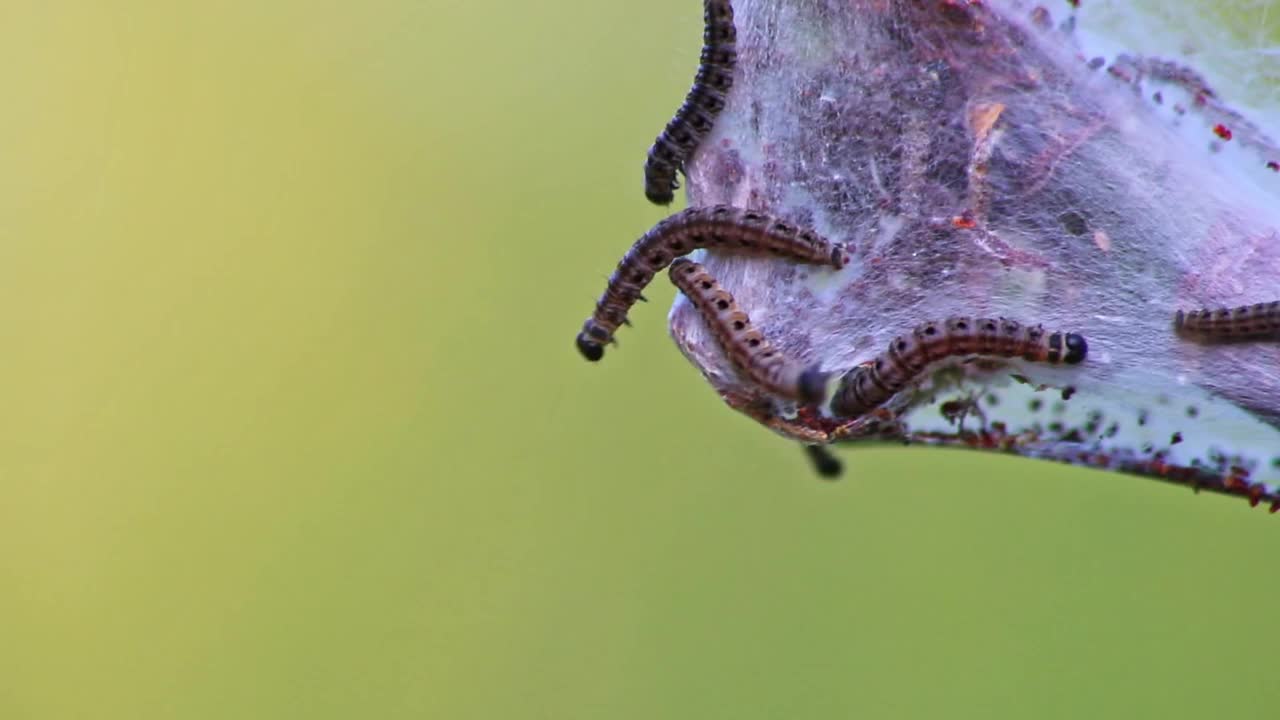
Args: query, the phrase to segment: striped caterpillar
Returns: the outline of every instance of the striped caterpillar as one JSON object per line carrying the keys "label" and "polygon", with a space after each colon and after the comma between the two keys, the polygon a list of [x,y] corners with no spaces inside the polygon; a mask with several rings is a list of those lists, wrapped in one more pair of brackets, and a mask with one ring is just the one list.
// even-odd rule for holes
{"label": "striped caterpillar", "polygon": [[681,257],[671,264],[669,274],[672,282],[690,301],[708,324],[719,346],[735,367],[771,393],[809,404],[821,401],[825,395],[827,376],[815,366],[802,367],[772,346],[732,297],[701,264]]}
{"label": "striped caterpillar", "polygon": [[832,414],[844,417],[857,417],[882,405],[915,378],[931,363],[946,358],[973,355],[1022,359],[1033,362],[1078,364],[1087,356],[1087,343],[1081,335],[1073,333],[1046,333],[1041,325],[1025,326],[1013,320],[956,316],[941,322],[931,321],[917,326],[911,334],[899,336],[892,341],[887,351],[871,362],[856,367],[845,374],[831,403]]}
{"label": "striped caterpillar", "polygon": [[701,208],[688,208],[661,221],[634,243],[610,278],[592,316],[586,320],[576,340],[579,351],[590,362],[603,358],[604,344],[612,342],[616,329],[627,320],[627,313],[635,302],[643,299],[642,291],[656,274],[677,258],[699,248],[713,248],[738,251],[765,251],[781,257],[840,268],[847,262],[848,256],[842,245],[833,244],[811,230],[800,228],[762,213],[723,205]]}
{"label": "striped caterpillar", "polygon": [[709,134],[716,118],[723,109],[733,82],[733,73],[736,60],[736,32],[731,2],[727,0],[704,0],[704,42],[699,67],[691,89],[682,105],[651,146],[645,166],[645,195],[651,202],[661,205],[670,204],[679,185],[676,176],[704,138]]}
{"label": "striped caterpillar", "polygon": [[1179,309],[1175,314],[1174,327],[1179,334],[1204,341],[1226,341],[1269,338],[1280,339],[1280,301],[1213,310],[1203,309],[1185,312]]}

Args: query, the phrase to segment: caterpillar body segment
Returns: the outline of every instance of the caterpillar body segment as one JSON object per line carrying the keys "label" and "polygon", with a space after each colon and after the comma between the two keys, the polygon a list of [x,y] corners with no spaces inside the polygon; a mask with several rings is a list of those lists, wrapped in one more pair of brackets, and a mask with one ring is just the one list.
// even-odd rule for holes
{"label": "caterpillar body segment", "polygon": [[1174,328],[1179,335],[1204,342],[1223,342],[1265,339],[1280,339],[1280,300],[1231,308],[1201,309],[1187,311],[1179,310],[1175,313]]}

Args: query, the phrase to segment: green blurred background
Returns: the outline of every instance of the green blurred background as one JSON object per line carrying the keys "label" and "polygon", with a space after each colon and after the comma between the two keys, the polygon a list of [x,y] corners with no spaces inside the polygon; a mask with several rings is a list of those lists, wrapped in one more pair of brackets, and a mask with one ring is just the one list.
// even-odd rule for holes
{"label": "green blurred background", "polygon": [[819,483],[795,447],[725,408],[664,333],[670,284],[659,282],[606,363],[584,364],[570,342],[621,251],[664,213],[642,199],[639,170],[647,144],[686,92],[699,44],[701,7],[695,2],[234,2],[4,3],[0,22],[0,718],[611,718],[1275,716],[1278,519],[1238,501],[1200,495],[1138,479],[1027,461],[917,448],[845,450],[846,481]]}

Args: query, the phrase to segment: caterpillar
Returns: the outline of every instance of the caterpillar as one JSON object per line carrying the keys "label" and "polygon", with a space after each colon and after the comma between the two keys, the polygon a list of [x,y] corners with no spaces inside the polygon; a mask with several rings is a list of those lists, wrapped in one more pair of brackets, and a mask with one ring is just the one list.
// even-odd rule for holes
{"label": "caterpillar", "polygon": [[676,176],[704,138],[710,133],[716,118],[723,109],[733,82],[733,74],[736,61],[736,33],[732,5],[729,0],[704,0],[704,42],[699,65],[693,84],[684,102],[650,147],[645,166],[645,196],[657,205],[670,205],[679,186]]}
{"label": "caterpillar", "polygon": [[690,301],[708,324],[718,344],[735,367],[771,393],[809,404],[821,401],[825,396],[827,376],[814,366],[808,368],[800,366],[771,345],[732,297],[701,264],[681,257],[671,264],[669,274],[672,282]]}
{"label": "caterpillar", "polygon": [[576,339],[577,348],[587,360],[595,362],[602,358],[605,344],[612,342],[616,329],[627,321],[627,313],[635,302],[643,299],[642,292],[655,275],[678,257],[698,248],[714,248],[737,251],[766,251],[780,257],[841,268],[849,259],[843,246],[832,243],[811,230],[798,227],[763,213],[722,205],[700,208],[688,208],[661,221],[634,243],[610,278],[605,291],[598,301],[593,315],[587,319]]}
{"label": "caterpillar", "polygon": [[1260,303],[1232,308],[1204,309],[1188,311],[1178,310],[1175,314],[1174,323],[1175,331],[1182,335],[1205,341],[1225,341],[1272,338],[1280,339],[1280,300],[1267,303]]}
{"label": "caterpillar", "polygon": [[1022,359],[1033,362],[1077,364],[1085,359],[1088,349],[1085,337],[1075,333],[1047,333],[1041,325],[1027,326],[1013,320],[955,316],[942,321],[931,321],[918,325],[911,334],[899,336],[892,341],[887,351],[868,363],[855,367],[843,376],[831,403],[832,414],[844,417],[857,417],[882,405],[921,373],[929,364],[944,358],[972,355]]}
{"label": "caterpillar", "polygon": [[842,475],[843,467],[841,461],[824,445],[803,445],[805,451],[817,473],[823,478],[834,479]]}

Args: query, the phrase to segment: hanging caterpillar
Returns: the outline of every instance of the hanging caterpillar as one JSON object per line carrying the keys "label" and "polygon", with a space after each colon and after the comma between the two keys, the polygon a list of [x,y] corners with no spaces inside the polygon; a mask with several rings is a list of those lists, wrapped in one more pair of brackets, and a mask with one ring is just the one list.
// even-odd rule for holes
{"label": "hanging caterpillar", "polygon": [[832,414],[844,417],[857,417],[883,404],[919,375],[931,363],[946,358],[974,355],[1007,358],[1020,358],[1032,362],[1078,364],[1087,356],[1087,343],[1081,335],[1073,333],[1046,333],[1041,325],[1027,326],[1008,319],[957,317],[927,322],[916,327],[911,334],[899,336],[892,341],[887,351],[870,362],[854,368],[843,376],[831,404]]}
{"label": "hanging caterpillar", "polygon": [[679,185],[676,176],[704,138],[710,133],[716,118],[723,109],[733,82],[733,74],[736,61],[736,32],[731,2],[727,0],[704,0],[704,42],[699,67],[692,86],[684,102],[651,146],[645,166],[645,195],[651,202],[661,205],[670,204]]}
{"label": "hanging caterpillar", "polygon": [[592,316],[587,319],[576,339],[577,348],[588,361],[598,361],[603,357],[604,345],[611,342],[618,327],[627,322],[627,314],[633,303],[643,299],[642,292],[656,273],[668,266],[674,259],[699,248],[763,252],[804,262],[829,265],[839,270],[849,260],[844,247],[830,242],[813,231],[795,226],[763,213],[722,205],[699,208],[689,208],[662,220],[634,243],[610,278]]}
{"label": "hanging caterpillar", "polygon": [[815,366],[802,367],[772,346],[732,297],[701,264],[681,257],[671,264],[669,275],[673,283],[690,301],[706,321],[719,346],[734,366],[769,392],[808,404],[816,403],[824,399],[827,376]]}
{"label": "hanging caterpillar", "polygon": [[1175,314],[1174,327],[1179,334],[1204,341],[1225,341],[1272,338],[1280,339],[1280,300],[1230,308],[1193,310],[1185,312],[1179,309]]}
{"label": "hanging caterpillar", "polygon": [[836,479],[842,474],[843,466],[841,462],[825,445],[804,445],[804,450],[815,470],[821,477],[829,479]]}

